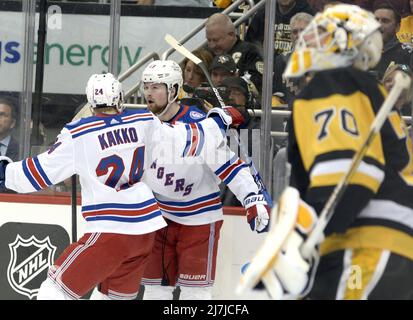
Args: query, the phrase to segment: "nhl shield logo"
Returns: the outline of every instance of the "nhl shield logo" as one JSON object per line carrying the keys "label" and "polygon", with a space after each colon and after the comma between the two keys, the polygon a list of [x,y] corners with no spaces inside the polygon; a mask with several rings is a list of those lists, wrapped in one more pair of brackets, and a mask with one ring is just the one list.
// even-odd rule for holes
{"label": "nhl shield logo", "polygon": [[35,279],[47,272],[47,268],[53,263],[56,250],[56,246],[53,246],[48,236],[44,240],[39,240],[33,235],[28,239],[24,239],[18,234],[14,242],[9,244],[10,254],[10,260],[7,271],[8,282],[15,291],[23,295],[28,296],[30,300],[38,294],[40,283],[40,279]]}

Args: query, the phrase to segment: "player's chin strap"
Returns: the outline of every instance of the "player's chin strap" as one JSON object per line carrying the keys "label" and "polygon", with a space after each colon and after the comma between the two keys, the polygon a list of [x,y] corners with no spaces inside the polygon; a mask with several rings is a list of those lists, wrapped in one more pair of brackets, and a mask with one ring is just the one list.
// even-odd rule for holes
{"label": "player's chin strap", "polygon": [[157,114],[157,118],[158,116],[159,118],[165,115],[168,111],[171,105],[177,100],[179,93],[178,91],[175,95],[176,96],[171,99],[171,96],[172,90],[169,90],[168,95],[168,102],[167,104],[161,113]]}

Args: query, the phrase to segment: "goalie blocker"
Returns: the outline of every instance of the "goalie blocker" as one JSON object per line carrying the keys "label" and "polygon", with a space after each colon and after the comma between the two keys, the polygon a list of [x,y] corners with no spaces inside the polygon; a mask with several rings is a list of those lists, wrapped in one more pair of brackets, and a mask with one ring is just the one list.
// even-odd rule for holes
{"label": "goalie blocker", "polygon": [[[247,268],[241,278],[240,283],[236,290],[237,294],[241,294],[247,289],[253,289],[261,280],[272,299],[279,300],[289,297],[297,298],[306,294],[312,282],[313,274],[318,261],[317,250],[314,250],[313,254],[310,258],[306,260],[301,256],[300,247],[306,239],[308,235],[313,229],[317,220],[317,216],[313,208],[300,199],[299,193],[295,188],[287,187],[282,194],[277,205],[271,210],[271,228],[263,244]],[[276,244],[280,245],[279,249]]]}

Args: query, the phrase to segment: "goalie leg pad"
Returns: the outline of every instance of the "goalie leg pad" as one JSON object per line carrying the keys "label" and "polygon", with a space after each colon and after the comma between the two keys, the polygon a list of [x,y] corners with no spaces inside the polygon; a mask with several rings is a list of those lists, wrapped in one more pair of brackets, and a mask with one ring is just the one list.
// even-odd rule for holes
{"label": "goalie leg pad", "polygon": [[[252,288],[271,271],[273,272],[287,293],[293,296],[300,296],[309,284],[309,275],[311,268],[311,263],[304,259],[301,254],[301,246],[308,235],[313,229],[317,220],[317,216],[313,208],[300,199],[298,191],[292,187],[287,187],[280,198],[276,208],[272,209],[271,216],[272,223],[271,229],[262,246],[253,259],[242,280],[236,292],[241,293],[246,288]],[[276,296],[277,289],[276,287],[278,283],[270,279],[267,283],[275,288],[266,287],[268,291],[275,290],[272,296]]]}
{"label": "goalie leg pad", "polygon": [[284,293],[283,288],[279,280],[272,270],[263,275],[262,281],[271,299],[276,300],[282,300]]}
{"label": "goalie leg pad", "polygon": [[287,292],[293,295],[299,295],[303,292],[307,285],[308,281],[308,277],[309,265],[306,261],[302,259],[297,250],[297,255],[292,256],[289,251],[287,255],[284,252],[280,253],[278,258],[274,266],[274,271],[278,276],[280,281]]}

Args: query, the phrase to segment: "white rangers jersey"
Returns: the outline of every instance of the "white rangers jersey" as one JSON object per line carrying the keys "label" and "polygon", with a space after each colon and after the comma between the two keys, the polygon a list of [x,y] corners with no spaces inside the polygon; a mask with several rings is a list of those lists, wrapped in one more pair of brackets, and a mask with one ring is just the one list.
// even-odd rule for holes
{"label": "white rangers jersey", "polygon": [[[160,208],[165,217],[180,224],[189,225],[199,225],[208,224],[223,219],[223,213],[219,185],[221,181],[228,185],[241,203],[249,193],[258,193],[258,188],[249,171],[248,165],[238,158],[228,147],[224,140],[218,148],[194,158],[181,159],[181,163],[162,163],[156,158],[144,173],[143,181],[147,183],[154,192]],[[205,119],[205,113],[194,107],[181,105],[178,113],[168,122],[173,123],[183,122],[188,130],[194,130],[201,120]]]}
{"label": "white rangers jersey", "polygon": [[6,169],[6,187],[21,193],[33,192],[60,182],[75,174],[80,176],[82,203],[82,213],[87,223],[85,232],[99,232],[129,234],[142,234],[151,232],[166,226],[151,189],[141,181],[144,170],[157,159],[163,159],[164,153],[169,160],[186,156],[198,156],[222,142],[224,137],[216,122],[212,119],[207,119],[190,130],[183,125],[173,126],[161,123],[152,113],[145,111],[125,111],[117,115],[99,115],[72,122],[63,128],[55,143],[48,151],[37,156],[9,164]]}

